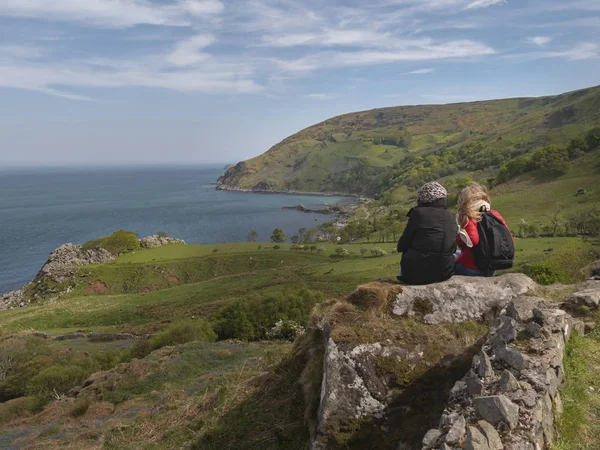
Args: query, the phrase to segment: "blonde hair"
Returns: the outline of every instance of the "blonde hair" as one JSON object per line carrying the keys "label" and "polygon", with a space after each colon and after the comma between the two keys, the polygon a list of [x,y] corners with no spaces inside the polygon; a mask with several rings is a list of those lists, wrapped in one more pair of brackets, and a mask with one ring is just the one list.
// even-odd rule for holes
{"label": "blonde hair", "polygon": [[482,213],[480,210],[482,201],[490,203],[490,197],[486,189],[477,183],[473,183],[465,188],[460,192],[458,199],[458,222],[462,227],[466,226],[468,219],[478,222],[481,221]]}

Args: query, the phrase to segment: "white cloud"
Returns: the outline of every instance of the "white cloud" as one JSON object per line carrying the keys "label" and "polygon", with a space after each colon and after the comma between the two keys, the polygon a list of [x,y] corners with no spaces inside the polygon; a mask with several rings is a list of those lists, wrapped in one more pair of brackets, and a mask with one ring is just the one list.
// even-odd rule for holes
{"label": "white cloud", "polygon": [[558,51],[557,50],[551,51],[541,51],[517,54],[509,55],[505,56],[506,59],[517,60],[528,60],[554,58],[561,58],[571,60],[583,60],[599,58],[600,56],[600,46],[597,44],[588,42],[586,43],[581,43],[570,49]]}
{"label": "white cloud", "polygon": [[475,0],[468,4],[467,3],[466,9],[476,9],[485,8],[489,7],[506,3],[506,0]]}
{"label": "white cloud", "polygon": [[429,74],[435,72],[435,69],[429,68],[422,68],[424,69],[419,69],[408,72],[405,74]]}
{"label": "white cloud", "polygon": [[529,43],[534,44],[539,46],[543,46],[551,42],[552,38],[545,36],[537,36],[533,37],[530,37],[528,40]]}
{"label": "white cloud", "polygon": [[141,24],[173,26],[187,26],[191,24],[190,17],[207,16],[218,14],[224,10],[224,6],[221,0],[179,0],[175,3],[167,5],[149,2],[144,0],[1,0],[0,5],[0,16],[8,16],[49,20],[82,22],[98,26],[113,27],[129,27]]}
{"label": "white cloud", "polygon": [[210,35],[197,35],[176,44],[174,49],[167,59],[169,63],[179,67],[193,65],[206,60],[211,56],[201,51],[215,42],[214,36]]}
{"label": "white cloud", "polygon": [[418,61],[472,57],[490,55],[496,53],[493,49],[480,43],[467,40],[451,41],[437,44],[431,43],[424,45],[416,45],[394,51],[372,50],[363,50],[344,52],[324,52],[312,54],[293,60],[282,60],[278,62],[283,70],[291,72],[304,72],[324,68],[348,67],[392,63],[404,61]]}
{"label": "white cloud", "polygon": [[335,98],[335,95],[331,94],[319,93],[314,93],[312,94],[308,94],[304,96],[307,98],[319,100],[326,100],[330,99]]}

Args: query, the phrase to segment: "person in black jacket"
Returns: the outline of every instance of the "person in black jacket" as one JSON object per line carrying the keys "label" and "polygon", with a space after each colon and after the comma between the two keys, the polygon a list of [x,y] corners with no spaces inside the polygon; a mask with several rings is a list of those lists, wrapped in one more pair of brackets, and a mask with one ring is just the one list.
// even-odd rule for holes
{"label": "person in black jacket", "polygon": [[444,281],[450,278],[454,274],[455,268],[456,237],[458,231],[455,217],[447,208],[447,191],[442,185],[436,182],[428,182],[419,189],[417,198],[418,206],[411,209],[408,214],[409,220],[397,246],[398,253],[402,253],[401,264],[401,274],[397,279],[408,284],[420,285]]}

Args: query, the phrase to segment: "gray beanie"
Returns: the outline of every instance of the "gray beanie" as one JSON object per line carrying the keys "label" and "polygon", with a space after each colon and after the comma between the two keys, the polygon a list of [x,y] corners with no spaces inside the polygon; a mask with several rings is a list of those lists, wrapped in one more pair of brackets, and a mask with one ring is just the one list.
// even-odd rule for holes
{"label": "gray beanie", "polygon": [[432,203],[436,201],[447,197],[447,192],[445,188],[438,182],[433,181],[425,184],[418,190],[417,196],[417,200],[418,204],[428,204]]}

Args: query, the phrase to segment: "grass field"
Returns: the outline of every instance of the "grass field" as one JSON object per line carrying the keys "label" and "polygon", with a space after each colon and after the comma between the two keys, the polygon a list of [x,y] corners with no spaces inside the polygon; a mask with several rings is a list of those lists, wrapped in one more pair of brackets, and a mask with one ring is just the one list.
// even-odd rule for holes
{"label": "grass field", "polygon": [[[0,448],[96,449],[177,449],[185,447],[208,449],[234,448],[245,449],[301,449],[307,446],[308,432],[304,420],[305,400],[300,380],[306,363],[298,354],[290,353],[290,344],[283,342],[196,342],[160,348],[142,359],[131,359],[130,353],[141,341],[91,342],[85,338],[63,341],[45,341],[44,351],[56,358],[98,358],[107,369],[94,374],[94,383],[76,399],[66,398],[51,401],[43,410],[35,409],[34,397],[22,397],[0,404],[0,444]],[[156,333],[182,323],[204,319],[216,326],[227,307],[270,298],[292,299],[302,289],[321,292],[324,299],[342,299],[360,284],[377,279],[394,279],[398,272],[399,255],[391,253],[396,243],[361,243],[343,245],[350,255],[342,258],[336,256],[337,245],[321,243],[321,252],[291,249],[291,244],[282,244],[278,250],[271,243],[245,243],[214,245],[170,245],[120,256],[111,264],[81,267],[76,274],[80,282],[76,289],[53,303],[0,312],[0,340],[40,330],[55,335],[75,332],[128,332],[139,335]],[[516,239],[516,270],[546,259],[563,247],[581,243],[579,238]],[[592,427],[585,420],[592,420],[595,406],[579,400],[580,392],[569,384],[565,389],[565,405],[578,411],[580,427]],[[571,351],[573,379],[594,377],[594,372],[583,372],[577,358],[590,358],[588,340],[574,340]],[[360,256],[360,250],[380,247],[389,253],[382,257]],[[566,431],[558,450],[570,448]]]}

